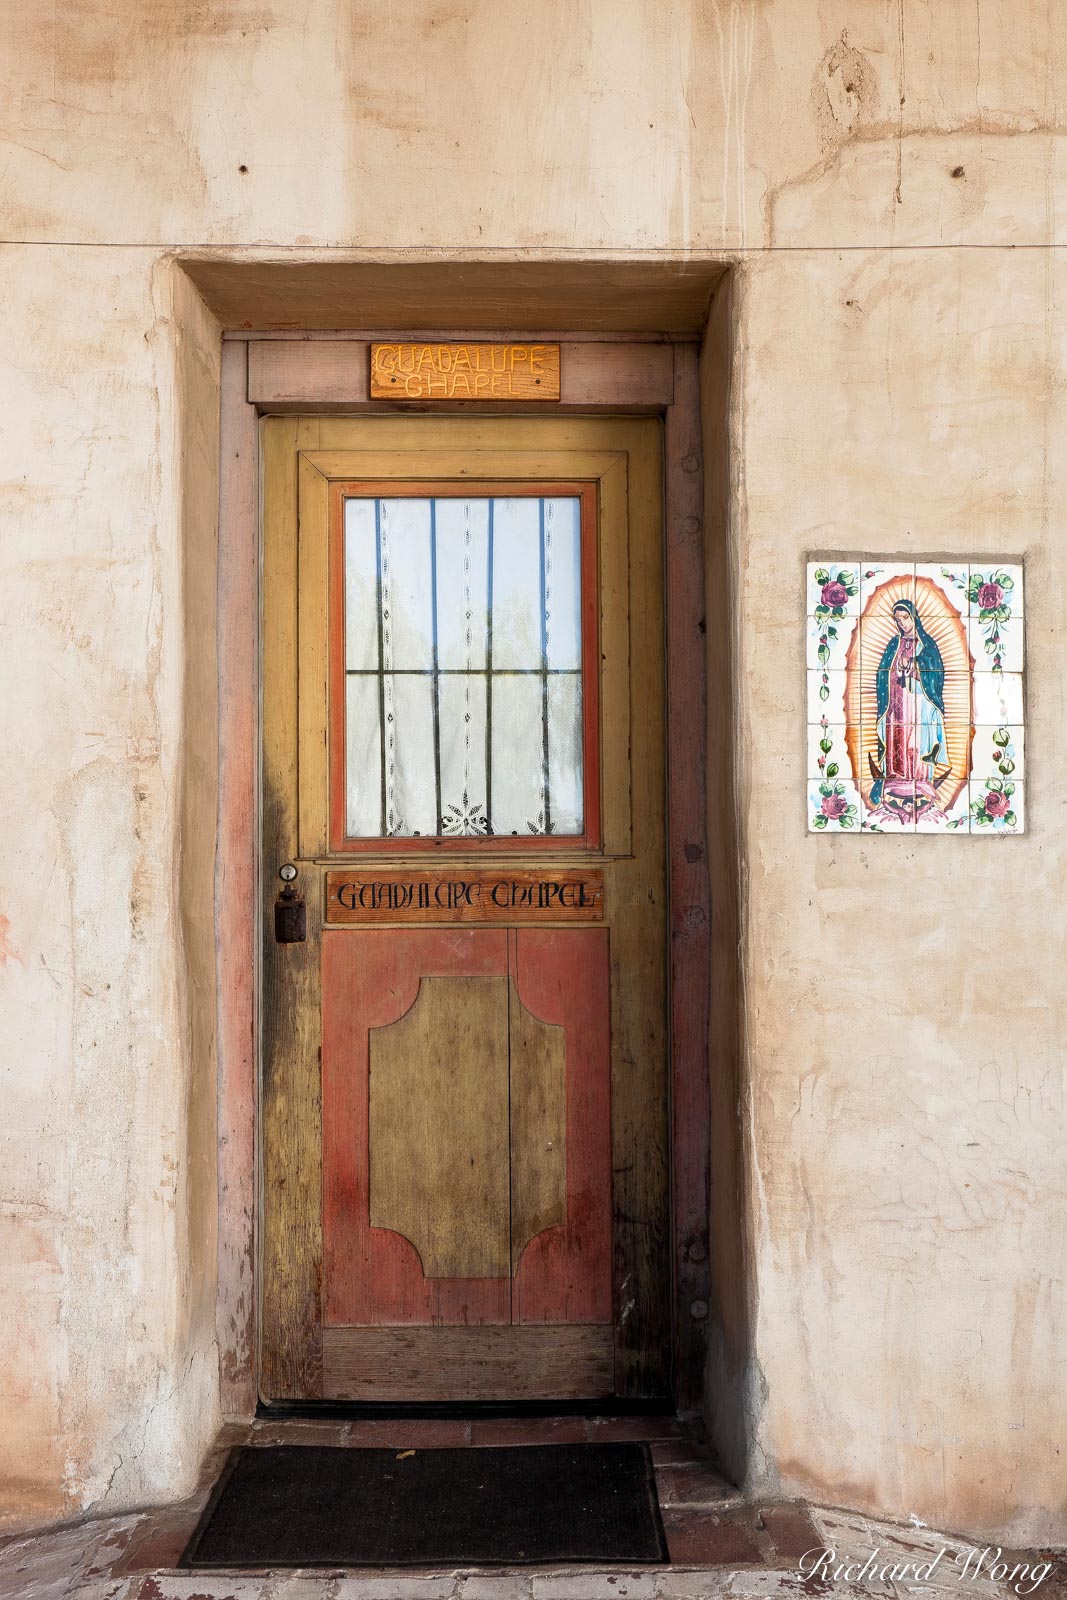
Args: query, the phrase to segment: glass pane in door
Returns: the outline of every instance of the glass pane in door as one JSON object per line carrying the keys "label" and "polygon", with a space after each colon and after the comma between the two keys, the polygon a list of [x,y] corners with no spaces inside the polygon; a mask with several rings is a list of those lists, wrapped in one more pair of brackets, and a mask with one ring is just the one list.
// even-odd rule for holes
{"label": "glass pane in door", "polygon": [[347,838],[395,838],[429,836],[582,835],[584,828],[581,566],[581,502],[578,496],[464,496],[347,497],[344,506],[345,817]]}

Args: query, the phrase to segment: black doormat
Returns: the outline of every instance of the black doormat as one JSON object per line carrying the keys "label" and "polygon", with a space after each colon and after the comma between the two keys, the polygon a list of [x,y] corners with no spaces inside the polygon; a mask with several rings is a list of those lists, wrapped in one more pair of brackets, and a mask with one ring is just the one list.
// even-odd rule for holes
{"label": "black doormat", "polygon": [[565,1562],[666,1563],[667,1555],[648,1445],[626,1443],[417,1450],[292,1446],[235,1448],[179,1565],[186,1568],[507,1565]]}

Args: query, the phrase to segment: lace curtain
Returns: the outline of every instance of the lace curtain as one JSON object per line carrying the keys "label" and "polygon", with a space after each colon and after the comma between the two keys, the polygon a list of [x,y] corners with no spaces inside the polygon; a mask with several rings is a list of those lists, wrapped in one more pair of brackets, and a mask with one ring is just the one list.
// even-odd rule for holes
{"label": "lace curtain", "polygon": [[349,838],[577,834],[583,832],[581,576],[580,502],[577,497],[347,498],[345,504],[346,828]]}

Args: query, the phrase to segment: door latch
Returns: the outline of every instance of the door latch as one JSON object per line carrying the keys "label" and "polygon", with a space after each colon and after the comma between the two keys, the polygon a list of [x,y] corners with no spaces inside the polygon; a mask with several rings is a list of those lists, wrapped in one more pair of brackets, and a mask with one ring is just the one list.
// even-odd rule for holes
{"label": "door latch", "polygon": [[278,944],[288,944],[307,941],[307,930],[306,904],[303,896],[298,896],[293,884],[297,876],[297,867],[292,863],[286,863],[280,868],[279,873],[283,886],[276,899],[275,906],[275,939]]}

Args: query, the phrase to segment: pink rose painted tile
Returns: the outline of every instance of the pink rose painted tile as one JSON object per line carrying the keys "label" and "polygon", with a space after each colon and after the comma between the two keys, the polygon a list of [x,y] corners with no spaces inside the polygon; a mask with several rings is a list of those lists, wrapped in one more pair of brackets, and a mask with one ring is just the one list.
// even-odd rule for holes
{"label": "pink rose painted tile", "polygon": [[969,566],[965,563],[939,562],[916,562],[915,567],[916,581],[928,580],[940,588],[949,604],[964,618],[969,615],[969,601],[967,593],[969,582]]}
{"label": "pink rose painted tile", "polygon": [[808,783],[808,803],[809,829],[818,832],[826,832],[859,831],[859,792],[855,784],[839,778]]}
{"label": "pink rose painted tile", "polygon": [[845,616],[856,616],[859,611],[859,575],[855,564],[828,558],[824,561],[809,563],[807,570],[807,615],[839,622]]}
{"label": "pink rose painted tile", "polygon": [[833,723],[845,722],[846,681],[847,675],[843,670],[808,670],[807,677],[807,721],[809,725],[818,723],[824,715]]}
{"label": "pink rose painted tile", "polygon": [[854,616],[836,619],[810,617],[807,624],[807,667],[812,670],[845,670],[850,650],[857,632],[857,620]]}
{"label": "pink rose painted tile", "polygon": [[909,561],[883,557],[858,558],[860,574],[860,614],[869,614],[873,603],[888,604],[898,599],[910,599],[914,598],[915,564]]}
{"label": "pink rose painted tile", "polygon": [[812,558],[807,567],[808,616],[806,622],[808,827],[814,832],[1004,835],[1023,831],[1025,814],[1020,776],[1024,733],[1022,567],[1016,560],[907,558],[857,556]]}
{"label": "pink rose painted tile", "polygon": [[842,778],[852,781],[854,777],[846,736],[846,727],[842,724],[830,724],[825,718],[821,723],[808,725],[808,762],[807,775],[809,780],[817,780]]}
{"label": "pink rose painted tile", "polygon": [[1000,777],[1022,780],[1025,776],[1024,730],[1021,724],[981,725],[975,728],[972,750],[971,781]]}

